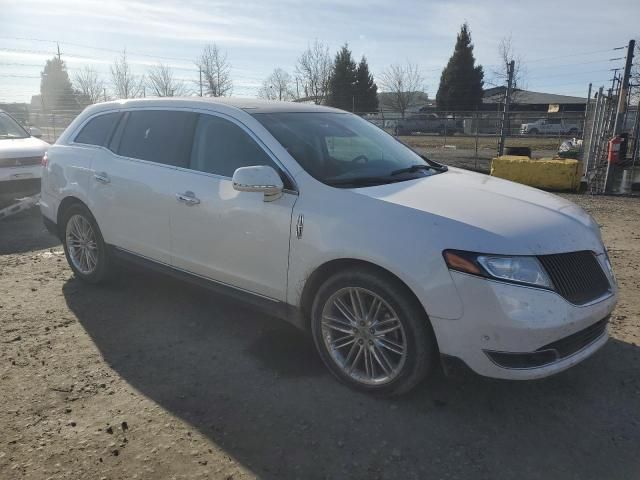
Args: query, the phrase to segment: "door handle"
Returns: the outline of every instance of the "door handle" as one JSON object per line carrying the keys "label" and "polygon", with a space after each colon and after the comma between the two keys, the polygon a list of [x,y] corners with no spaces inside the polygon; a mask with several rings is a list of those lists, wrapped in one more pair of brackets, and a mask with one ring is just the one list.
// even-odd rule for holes
{"label": "door handle", "polygon": [[99,182],[105,184],[110,183],[109,175],[105,172],[94,173],[94,179]]}
{"label": "door handle", "polygon": [[177,193],[176,196],[177,200],[186,204],[190,206],[195,205],[200,203],[200,201],[195,195],[192,191],[187,191],[183,193]]}

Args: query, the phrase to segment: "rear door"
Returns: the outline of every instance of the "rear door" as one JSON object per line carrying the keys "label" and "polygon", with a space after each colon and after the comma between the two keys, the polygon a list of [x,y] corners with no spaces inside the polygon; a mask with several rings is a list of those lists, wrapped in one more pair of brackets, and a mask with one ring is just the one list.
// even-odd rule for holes
{"label": "rear door", "polygon": [[[247,291],[284,302],[286,295],[291,217],[297,194],[287,189],[282,197],[274,201],[265,202],[263,193],[235,191],[231,177],[237,168],[258,165],[268,165],[281,172],[285,186],[290,182],[271,154],[249,130],[233,118],[203,113],[198,120],[189,168],[178,171],[172,186],[174,197],[171,213],[171,240],[173,265],[178,268]],[[176,195],[189,199],[176,201]]]}
{"label": "rear door", "polygon": [[108,149],[103,149],[93,157],[92,172],[91,208],[107,243],[136,254],[166,264],[171,264],[169,220],[170,210],[175,204],[174,183],[176,168],[188,165],[194,128],[197,114],[191,112],[176,110],[146,109],[127,111],[110,141]]}

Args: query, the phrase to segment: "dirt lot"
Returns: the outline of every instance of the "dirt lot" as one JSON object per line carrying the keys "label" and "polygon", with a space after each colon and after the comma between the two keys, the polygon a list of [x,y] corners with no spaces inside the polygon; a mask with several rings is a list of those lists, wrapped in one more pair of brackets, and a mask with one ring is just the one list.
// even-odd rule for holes
{"label": "dirt lot", "polygon": [[[444,137],[435,135],[412,135],[398,137],[404,142],[408,144],[421,153],[436,161],[449,165],[489,173],[491,159],[496,156],[498,138],[494,136],[478,136],[476,155],[476,138],[472,136],[457,135]],[[524,136],[507,138],[505,143],[506,147],[530,147],[532,151],[532,158],[550,158],[557,154],[558,147],[565,138],[543,137],[531,137]]]}
{"label": "dirt lot", "polygon": [[90,287],[74,280],[56,240],[46,233],[36,210],[0,223],[0,451],[0,479],[137,479],[179,478],[422,479],[639,479],[640,471],[640,199],[572,196],[601,222],[621,288],[621,301],[612,319],[610,342],[598,354],[571,370],[548,379],[531,382],[494,381],[462,371],[449,378],[439,373],[407,398],[391,400],[367,397],[341,386],[324,370],[307,337],[285,324],[204,290],[163,277],[133,270],[124,271],[117,282],[105,287]]}

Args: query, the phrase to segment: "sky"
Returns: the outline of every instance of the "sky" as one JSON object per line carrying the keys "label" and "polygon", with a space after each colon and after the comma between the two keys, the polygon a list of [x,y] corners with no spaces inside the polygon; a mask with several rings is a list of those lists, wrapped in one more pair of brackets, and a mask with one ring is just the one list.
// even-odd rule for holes
{"label": "sky", "polygon": [[159,62],[173,66],[175,76],[192,85],[198,74],[193,62],[205,44],[214,42],[228,54],[234,86],[233,96],[255,97],[262,81],[277,66],[294,74],[296,60],[309,43],[317,39],[328,45],[332,54],[346,41],[357,60],[365,54],[375,78],[391,64],[409,62],[417,64],[424,79],[424,89],[432,98],[437,91],[440,74],[452,52],[460,25],[466,21],[470,25],[477,63],[484,65],[486,82],[489,87],[500,60],[497,47],[504,36],[511,36],[513,49],[521,58],[525,70],[524,85],[530,90],[586,97],[589,81],[596,86],[609,84],[613,74],[609,69],[623,66],[624,50],[613,50],[627,45],[630,38],[640,39],[640,0],[583,1],[505,0],[415,0],[318,0],[312,1],[218,0],[0,0],[0,102],[27,101],[39,91],[39,76],[45,61],[56,53],[57,41],[72,78],[83,66],[90,65],[109,82],[109,66],[124,48],[135,73],[142,74],[146,68]]}

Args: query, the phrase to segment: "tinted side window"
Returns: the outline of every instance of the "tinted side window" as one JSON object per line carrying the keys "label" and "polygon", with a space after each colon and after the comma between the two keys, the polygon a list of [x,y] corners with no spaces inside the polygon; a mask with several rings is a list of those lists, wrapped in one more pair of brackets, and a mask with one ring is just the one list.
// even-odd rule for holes
{"label": "tinted side window", "polygon": [[152,110],[130,112],[122,136],[118,150],[119,155],[175,166],[188,167],[194,128],[198,115],[192,112]]}
{"label": "tinted side window", "polygon": [[216,116],[208,115],[201,115],[196,128],[190,166],[191,169],[228,177],[232,177],[236,169],[242,167],[260,165],[268,165],[279,171],[279,169],[266,153],[247,133],[234,123]]}
{"label": "tinted side window", "polygon": [[90,120],[82,129],[76,137],[74,142],[91,145],[104,146],[108,140],[120,114],[119,111],[98,116]]}

